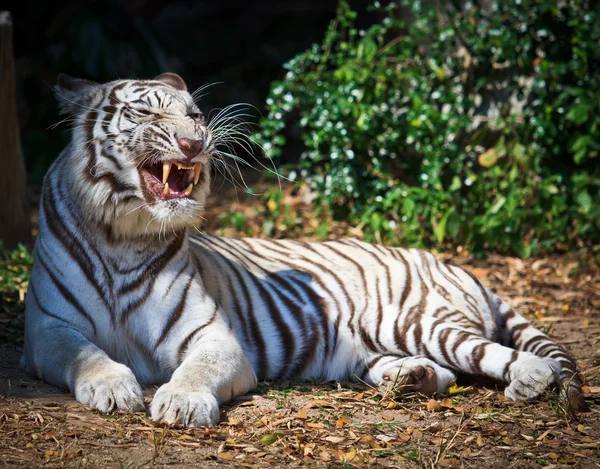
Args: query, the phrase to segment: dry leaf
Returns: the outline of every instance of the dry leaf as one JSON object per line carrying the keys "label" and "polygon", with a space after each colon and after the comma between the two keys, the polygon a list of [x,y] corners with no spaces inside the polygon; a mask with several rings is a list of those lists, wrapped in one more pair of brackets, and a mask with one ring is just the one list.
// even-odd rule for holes
{"label": "dry leaf", "polygon": [[430,399],[427,404],[427,410],[431,412],[435,412],[440,411],[442,407],[440,403],[436,400],[434,399]]}
{"label": "dry leaf", "polygon": [[307,426],[311,428],[314,428],[319,429],[324,428],[324,425],[321,423],[311,422],[307,422],[306,425]]}
{"label": "dry leaf", "polygon": [[339,418],[336,423],[336,428],[341,428],[349,424],[349,420],[348,420],[345,418]]}
{"label": "dry leaf", "polygon": [[340,452],[338,455],[338,459],[343,462],[350,462],[356,457],[357,453],[355,448],[351,447],[348,452]]}
{"label": "dry leaf", "polygon": [[446,399],[443,399],[440,405],[443,407],[448,408],[454,408],[454,406],[452,402],[449,398],[444,398]]}
{"label": "dry leaf", "polygon": [[227,452],[220,452],[216,455],[220,458],[226,460],[232,460],[235,458],[235,454]]}
{"label": "dry leaf", "polygon": [[301,408],[302,409],[299,409],[296,415],[296,418],[303,420],[306,420],[307,418],[307,412],[305,409]]}
{"label": "dry leaf", "polygon": [[480,268],[474,268],[470,270],[475,276],[481,279],[485,279],[487,276],[489,272],[489,270],[488,269]]}
{"label": "dry leaf", "polygon": [[331,408],[335,409],[336,407],[334,404],[326,400],[318,399],[312,401],[305,407],[309,408],[322,407],[327,408]]}

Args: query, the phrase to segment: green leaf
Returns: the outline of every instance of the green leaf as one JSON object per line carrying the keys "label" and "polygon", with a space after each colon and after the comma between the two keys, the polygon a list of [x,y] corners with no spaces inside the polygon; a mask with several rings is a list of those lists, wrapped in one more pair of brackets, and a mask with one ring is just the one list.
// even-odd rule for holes
{"label": "green leaf", "polygon": [[260,439],[260,443],[265,446],[267,446],[271,445],[276,442],[282,437],[282,433],[276,433],[272,434],[266,435]]}
{"label": "green leaf", "polygon": [[411,199],[407,197],[403,199],[402,208],[402,215],[406,216],[407,218],[411,218],[413,214],[413,212],[416,206],[416,203]]}
{"label": "green leaf", "polygon": [[591,196],[587,190],[581,190],[575,194],[575,199],[583,213],[589,213],[592,207],[593,200]]}
{"label": "green leaf", "polygon": [[377,45],[373,40],[368,37],[361,41],[358,47],[357,54],[358,58],[363,61],[368,62],[372,60],[375,56],[378,50]]}
{"label": "green leaf", "polygon": [[513,148],[512,154],[515,160],[516,161],[523,166],[527,167],[529,164],[529,160],[527,152],[527,148],[521,143],[516,143]]}
{"label": "green leaf", "polygon": [[462,187],[462,183],[460,177],[456,175],[455,175],[452,180],[452,182],[449,188],[447,189],[451,192],[457,191],[458,190]]}
{"label": "green leaf", "polygon": [[503,196],[499,196],[497,200],[494,204],[489,210],[488,213],[493,214],[497,214],[504,205],[506,203],[507,199]]}
{"label": "green leaf", "polygon": [[572,107],[566,115],[566,119],[571,121],[577,124],[582,124],[586,122],[588,118],[588,113],[593,107],[585,103],[579,103]]}
{"label": "green leaf", "polygon": [[456,238],[460,229],[461,219],[459,214],[454,207],[452,208],[447,215],[447,219],[446,230],[449,236],[454,239]]}
{"label": "green leaf", "polygon": [[446,228],[448,217],[447,213],[437,224],[434,224],[433,232],[438,243],[442,243],[444,239],[446,232]]}
{"label": "green leaf", "polygon": [[321,222],[318,226],[316,230],[315,235],[320,239],[325,239],[328,237],[329,233],[329,224],[326,222]]}

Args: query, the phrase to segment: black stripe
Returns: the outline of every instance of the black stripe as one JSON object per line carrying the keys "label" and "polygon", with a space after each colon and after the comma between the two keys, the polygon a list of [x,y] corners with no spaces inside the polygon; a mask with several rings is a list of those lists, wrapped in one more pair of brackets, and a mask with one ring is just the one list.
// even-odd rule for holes
{"label": "black stripe", "polygon": [[212,324],[216,317],[219,308],[218,304],[215,304],[215,308],[213,313],[208,321],[204,324],[198,327],[191,332],[186,337],[181,343],[178,349],[178,367],[182,362],[184,353],[186,352],[189,345],[191,341],[198,333],[209,325]]}
{"label": "black stripe", "polygon": [[93,329],[94,337],[97,332],[96,326],[89,314],[85,310],[85,309],[77,299],[69,290],[66,286],[64,286],[52,271],[46,263],[43,257],[39,256],[38,255],[38,259],[41,265],[48,274],[52,282],[64,299],[80,314],[89,322]]}
{"label": "black stripe", "polygon": [[148,268],[144,271],[138,274],[135,279],[128,283],[121,286],[118,291],[119,296],[129,293],[140,287],[145,281],[156,282],[156,274],[162,270],[179,252],[183,244],[184,236],[177,237],[171,244],[158,255],[148,263]]}
{"label": "black stripe", "polygon": [[46,315],[60,321],[73,327],[76,327],[72,323],[63,318],[56,315],[48,310],[44,307],[43,307],[37,294],[35,290],[35,283],[30,283],[28,290],[32,295],[35,302],[37,304],[40,311],[41,312]]}
{"label": "black stripe", "polygon": [[[296,340],[290,328],[281,315],[273,297],[270,293],[270,289],[265,288],[252,272],[247,269],[245,269],[249,281],[254,284],[271,319],[276,326],[281,335],[280,339],[283,350],[283,357],[282,370],[276,375],[268,375],[269,378],[277,378],[289,363],[293,363],[296,351]],[[237,254],[222,238],[212,238],[222,249],[241,262],[244,262],[245,259]]]}
{"label": "black stripe", "polygon": [[[362,314],[366,314],[368,307],[368,287],[366,279],[366,273],[363,267],[357,262],[347,255],[341,252],[337,249],[328,243],[324,243],[320,245],[331,250],[341,257],[354,265],[359,269],[365,295],[365,305]],[[349,318],[347,323],[347,327],[351,330],[352,334],[355,334],[353,322],[355,314],[355,307],[354,302],[350,300],[352,304],[351,314]],[[361,330],[361,336],[366,331]]]}
{"label": "black stripe", "polygon": [[155,345],[155,351],[159,346],[163,341],[164,341],[168,334],[180,318],[184,311],[186,306],[188,293],[194,279],[194,276],[190,276],[185,288],[177,305],[173,311],[171,312],[160,337]]}
{"label": "black stripe", "polygon": [[242,293],[246,299],[245,308],[237,301],[237,295],[232,296],[239,310],[235,312],[241,317],[247,312],[249,322],[249,331],[258,356],[257,358],[256,371],[257,379],[262,380],[269,376],[269,364],[266,353],[266,345],[254,313],[255,310],[251,296],[247,286],[236,264],[221,254],[220,258],[233,274],[240,288]]}

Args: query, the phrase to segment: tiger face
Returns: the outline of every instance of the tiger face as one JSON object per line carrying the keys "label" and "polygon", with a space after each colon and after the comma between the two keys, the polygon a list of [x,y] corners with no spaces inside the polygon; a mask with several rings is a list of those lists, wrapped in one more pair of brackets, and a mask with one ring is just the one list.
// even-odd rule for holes
{"label": "tiger face", "polygon": [[71,166],[71,184],[82,212],[108,230],[112,237],[124,238],[175,233],[198,219],[209,191],[211,157],[215,149],[213,139],[205,118],[196,105],[183,80],[177,74],[165,73],[152,80],[122,80],[101,84],[60,75],[56,88],[63,113],[74,115],[73,147]]}

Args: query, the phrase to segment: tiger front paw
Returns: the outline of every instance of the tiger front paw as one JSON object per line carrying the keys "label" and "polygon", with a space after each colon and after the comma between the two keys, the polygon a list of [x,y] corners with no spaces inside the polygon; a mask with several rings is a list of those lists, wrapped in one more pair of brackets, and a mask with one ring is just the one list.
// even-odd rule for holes
{"label": "tiger front paw", "polygon": [[75,384],[74,393],[76,399],[80,402],[98,409],[104,413],[108,413],[112,411],[116,408],[128,411],[142,411],[145,409],[142,389],[131,370],[125,366],[120,364],[115,364],[110,369],[99,372],[87,373],[87,376],[79,378]]}
{"label": "tiger front paw", "polygon": [[151,418],[156,421],[165,421],[169,424],[181,424],[187,427],[202,427],[216,425],[220,420],[219,405],[217,399],[209,392],[190,392],[182,391],[168,383],[159,388],[150,406],[150,410]]}

